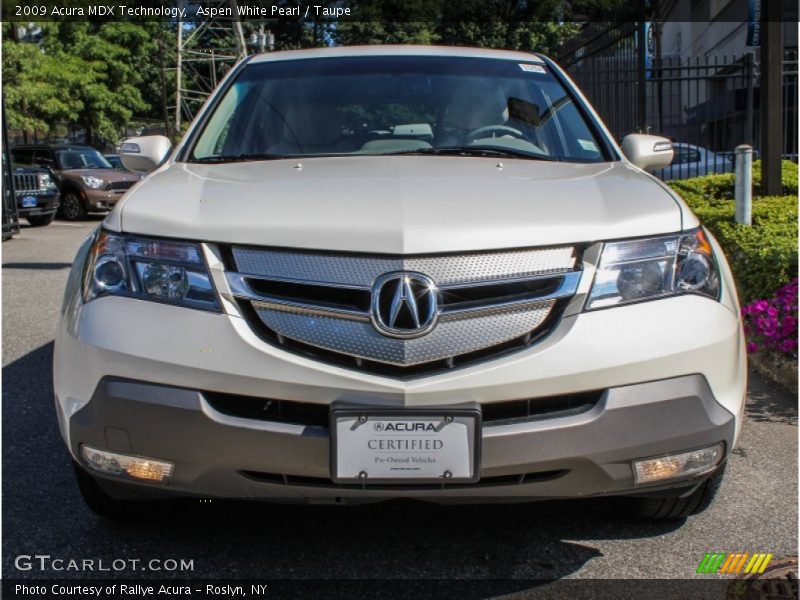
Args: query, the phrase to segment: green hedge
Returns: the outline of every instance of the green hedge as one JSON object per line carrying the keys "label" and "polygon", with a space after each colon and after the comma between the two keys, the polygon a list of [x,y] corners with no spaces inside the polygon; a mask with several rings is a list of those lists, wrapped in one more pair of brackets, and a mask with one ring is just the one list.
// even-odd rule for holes
{"label": "green hedge", "polygon": [[[746,303],[759,298],[769,297],[774,291],[798,275],[798,236],[797,165],[784,160],[783,178],[784,192],[791,195],[755,198],[753,204],[753,223],[751,227],[736,224],[734,220],[733,174],[713,175],[669,183],[684,199],[701,221],[716,237],[724,249],[736,279],[741,301]],[[754,180],[759,168],[754,167]]]}
{"label": "green hedge", "polygon": [[[699,195],[706,199],[728,200],[734,197],[735,177],[734,173],[725,173],[669,182],[671,186],[682,195]],[[795,196],[798,192],[798,165],[785,159],[782,163],[782,172],[783,194]],[[754,194],[758,194],[761,183],[761,161],[753,161],[753,182]]]}

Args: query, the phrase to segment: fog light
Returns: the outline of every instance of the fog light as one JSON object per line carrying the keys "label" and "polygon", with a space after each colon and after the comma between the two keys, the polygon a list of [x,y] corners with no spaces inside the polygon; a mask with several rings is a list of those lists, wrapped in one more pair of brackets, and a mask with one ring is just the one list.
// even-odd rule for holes
{"label": "fog light", "polygon": [[170,462],[162,461],[141,457],[131,456],[100,450],[84,445],[81,448],[81,453],[88,466],[99,472],[109,475],[118,476],[159,483],[167,483],[171,476],[174,464]]}
{"label": "fog light", "polygon": [[646,483],[679,477],[685,477],[699,475],[711,470],[719,463],[723,456],[723,443],[711,447],[657,458],[634,461],[634,468],[635,480],[637,484]]}

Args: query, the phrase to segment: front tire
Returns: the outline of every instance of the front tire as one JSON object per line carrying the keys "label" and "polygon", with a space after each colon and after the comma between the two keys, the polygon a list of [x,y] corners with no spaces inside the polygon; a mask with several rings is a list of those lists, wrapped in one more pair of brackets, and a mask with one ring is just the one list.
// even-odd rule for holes
{"label": "front tire", "polygon": [[32,227],[41,227],[49,225],[54,219],[55,213],[50,213],[52,214],[32,216],[26,217],[27,220]]}
{"label": "front tire", "polygon": [[79,194],[75,192],[67,192],[63,198],[60,207],[60,214],[67,220],[74,221],[84,219],[87,214],[86,208]]}
{"label": "front tire", "polygon": [[724,463],[709,478],[702,482],[696,490],[687,496],[683,497],[678,496],[672,497],[648,498],[631,498],[635,516],[641,519],[654,520],[671,520],[684,519],[692,515],[702,513],[710,506],[719,490],[724,476],[725,468]]}

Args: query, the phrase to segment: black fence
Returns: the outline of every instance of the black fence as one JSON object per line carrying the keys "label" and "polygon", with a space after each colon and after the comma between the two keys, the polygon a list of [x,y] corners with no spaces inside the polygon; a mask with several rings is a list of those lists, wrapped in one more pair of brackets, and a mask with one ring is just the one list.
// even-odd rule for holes
{"label": "black fence", "polygon": [[[623,23],[616,26],[590,26],[569,46],[564,48],[560,57],[561,62],[592,103],[617,140],[632,132],[646,132],[665,136],[673,141],[675,149],[673,165],[656,173],[666,179],[684,178],[710,173],[733,171],[733,149],[743,143],[753,145],[758,156],[760,143],[759,62],[756,53],[727,56],[676,56],[660,57],[654,50],[652,36],[647,51],[640,51],[638,40],[648,40],[648,30],[640,23]],[[798,60],[797,49],[784,51],[783,70],[783,157],[794,161],[798,160]]]}

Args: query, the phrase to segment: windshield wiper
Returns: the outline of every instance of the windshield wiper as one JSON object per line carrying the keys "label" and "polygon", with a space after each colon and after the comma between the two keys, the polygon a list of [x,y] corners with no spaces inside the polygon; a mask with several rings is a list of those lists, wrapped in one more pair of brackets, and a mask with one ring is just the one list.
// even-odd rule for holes
{"label": "windshield wiper", "polygon": [[191,162],[198,163],[218,163],[241,162],[265,160],[273,160],[291,158],[288,156],[265,153],[252,153],[250,154],[226,155],[216,155],[192,159]]}
{"label": "windshield wiper", "polygon": [[453,156],[480,156],[489,157],[496,156],[547,161],[559,161],[559,158],[546,155],[531,153],[515,149],[480,146],[455,146],[453,147],[440,147],[422,148],[385,153],[384,155],[430,155]]}

